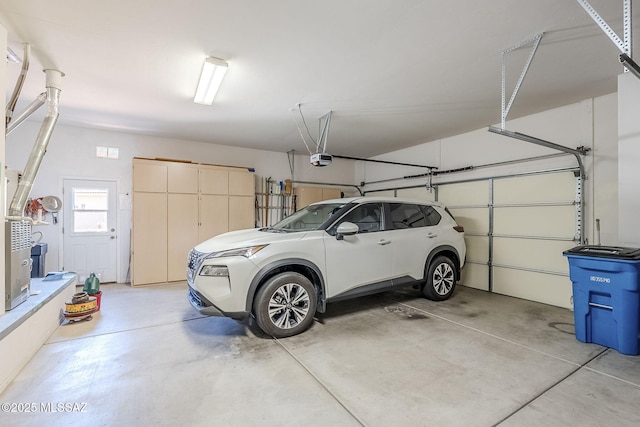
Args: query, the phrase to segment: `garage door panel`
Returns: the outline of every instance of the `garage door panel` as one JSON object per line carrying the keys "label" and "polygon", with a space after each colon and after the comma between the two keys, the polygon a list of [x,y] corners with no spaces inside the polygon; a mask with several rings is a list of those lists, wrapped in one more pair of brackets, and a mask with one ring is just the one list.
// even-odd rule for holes
{"label": "garage door panel", "polygon": [[461,279],[459,283],[464,286],[487,291],[489,290],[489,285],[488,281],[489,273],[488,274],[489,267],[486,265],[470,263],[466,263],[461,272]]}
{"label": "garage door panel", "polygon": [[501,265],[512,266],[544,271],[555,272],[569,275],[568,264],[562,252],[575,246],[574,241],[555,241],[530,239],[500,238],[495,237],[493,246],[494,264]]}
{"label": "garage door panel", "polygon": [[576,211],[574,206],[533,206],[529,207],[506,207],[494,209],[494,234],[510,235],[515,236],[536,236],[573,238],[575,233],[575,225]]}
{"label": "garage door panel", "polygon": [[488,208],[450,208],[449,210],[455,218],[457,223],[463,226],[466,233],[479,233],[486,234],[489,230],[489,213]]}
{"label": "garage door panel", "polygon": [[435,201],[435,197],[436,191],[429,191],[424,187],[418,187],[420,188],[400,189],[397,190],[397,197],[409,198],[424,201]]}
{"label": "garage door panel", "polygon": [[572,285],[569,277],[548,274],[494,267],[493,274],[493,292],[539,302],[552,305],[571,309]]}
{"label": "garage door panel", "polygon": [[471,182],[443,185],[438,186],[438,200],[447,205],[453,206],[457,205],[462,206],[488,205],[490,192],[489,189],[489,181],[477,181]]}
{"label": "garage door panel", "polygon": [[494,204],[540,203],[547,202],[559,202],[574,201],[576,193],[576,179],[572,172],[533,175],[500,179],[494,180]]}
{"label": "garage door panel", "polygon": [[489,259],[489,240],[488,236],[477,236],[465,235],[465,241],[467,250],[466,253],[467,260],[471,261],[487,263]]}

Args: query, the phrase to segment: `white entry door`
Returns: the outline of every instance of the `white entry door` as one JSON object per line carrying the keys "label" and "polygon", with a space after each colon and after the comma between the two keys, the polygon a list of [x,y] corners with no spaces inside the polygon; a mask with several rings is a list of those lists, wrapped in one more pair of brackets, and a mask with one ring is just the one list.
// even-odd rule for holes
{"label": "white entry door", "polygon": [[64,269],[68,271],[75,271],[81,280],[93,272],[99,277],[101,282],[115,282],[117,278],[117,187],[114,181],[64,179],[64,213],[63,246]]}

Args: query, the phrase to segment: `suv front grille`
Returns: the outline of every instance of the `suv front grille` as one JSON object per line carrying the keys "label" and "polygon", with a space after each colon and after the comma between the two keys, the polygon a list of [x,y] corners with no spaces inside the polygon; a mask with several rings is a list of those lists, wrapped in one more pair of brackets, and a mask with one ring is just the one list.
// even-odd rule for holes
{"label": "suv front grille", "polygon": [[187,280],[189,284],[193,283],[196,275],[202,262],[207,254],[199,252],[194,249],[192,249],[189,253],[187,261]]}

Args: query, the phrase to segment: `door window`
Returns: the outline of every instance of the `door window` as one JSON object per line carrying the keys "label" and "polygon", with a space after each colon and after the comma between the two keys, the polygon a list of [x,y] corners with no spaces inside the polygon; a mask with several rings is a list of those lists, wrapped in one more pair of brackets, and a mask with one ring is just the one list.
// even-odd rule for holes
{"label": "door window", "polygon": [[106,188],[73,188],[72,200],[73,208],[73,232],[78,233],[86,233],[107,232],[108,208],[109,190]]}
{"label": "door window", "polygon": [[363,204],[356,207],[346,215],[342,219],[340,222],[351,222],[358,225],[359,233],[382,231],[382,204],[368,203],[367,204]]}

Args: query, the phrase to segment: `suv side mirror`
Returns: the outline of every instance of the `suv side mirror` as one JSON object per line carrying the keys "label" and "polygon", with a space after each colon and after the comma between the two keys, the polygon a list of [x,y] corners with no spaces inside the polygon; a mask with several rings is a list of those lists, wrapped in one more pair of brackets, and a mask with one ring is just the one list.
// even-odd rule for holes
{"label": "suv side mirror", "polygon": [[336,240],[343,240],[344,236],[348,236],[357,234],[360,228],[356,224],[349,222],[343,222],[337,227],[336,234]]}

